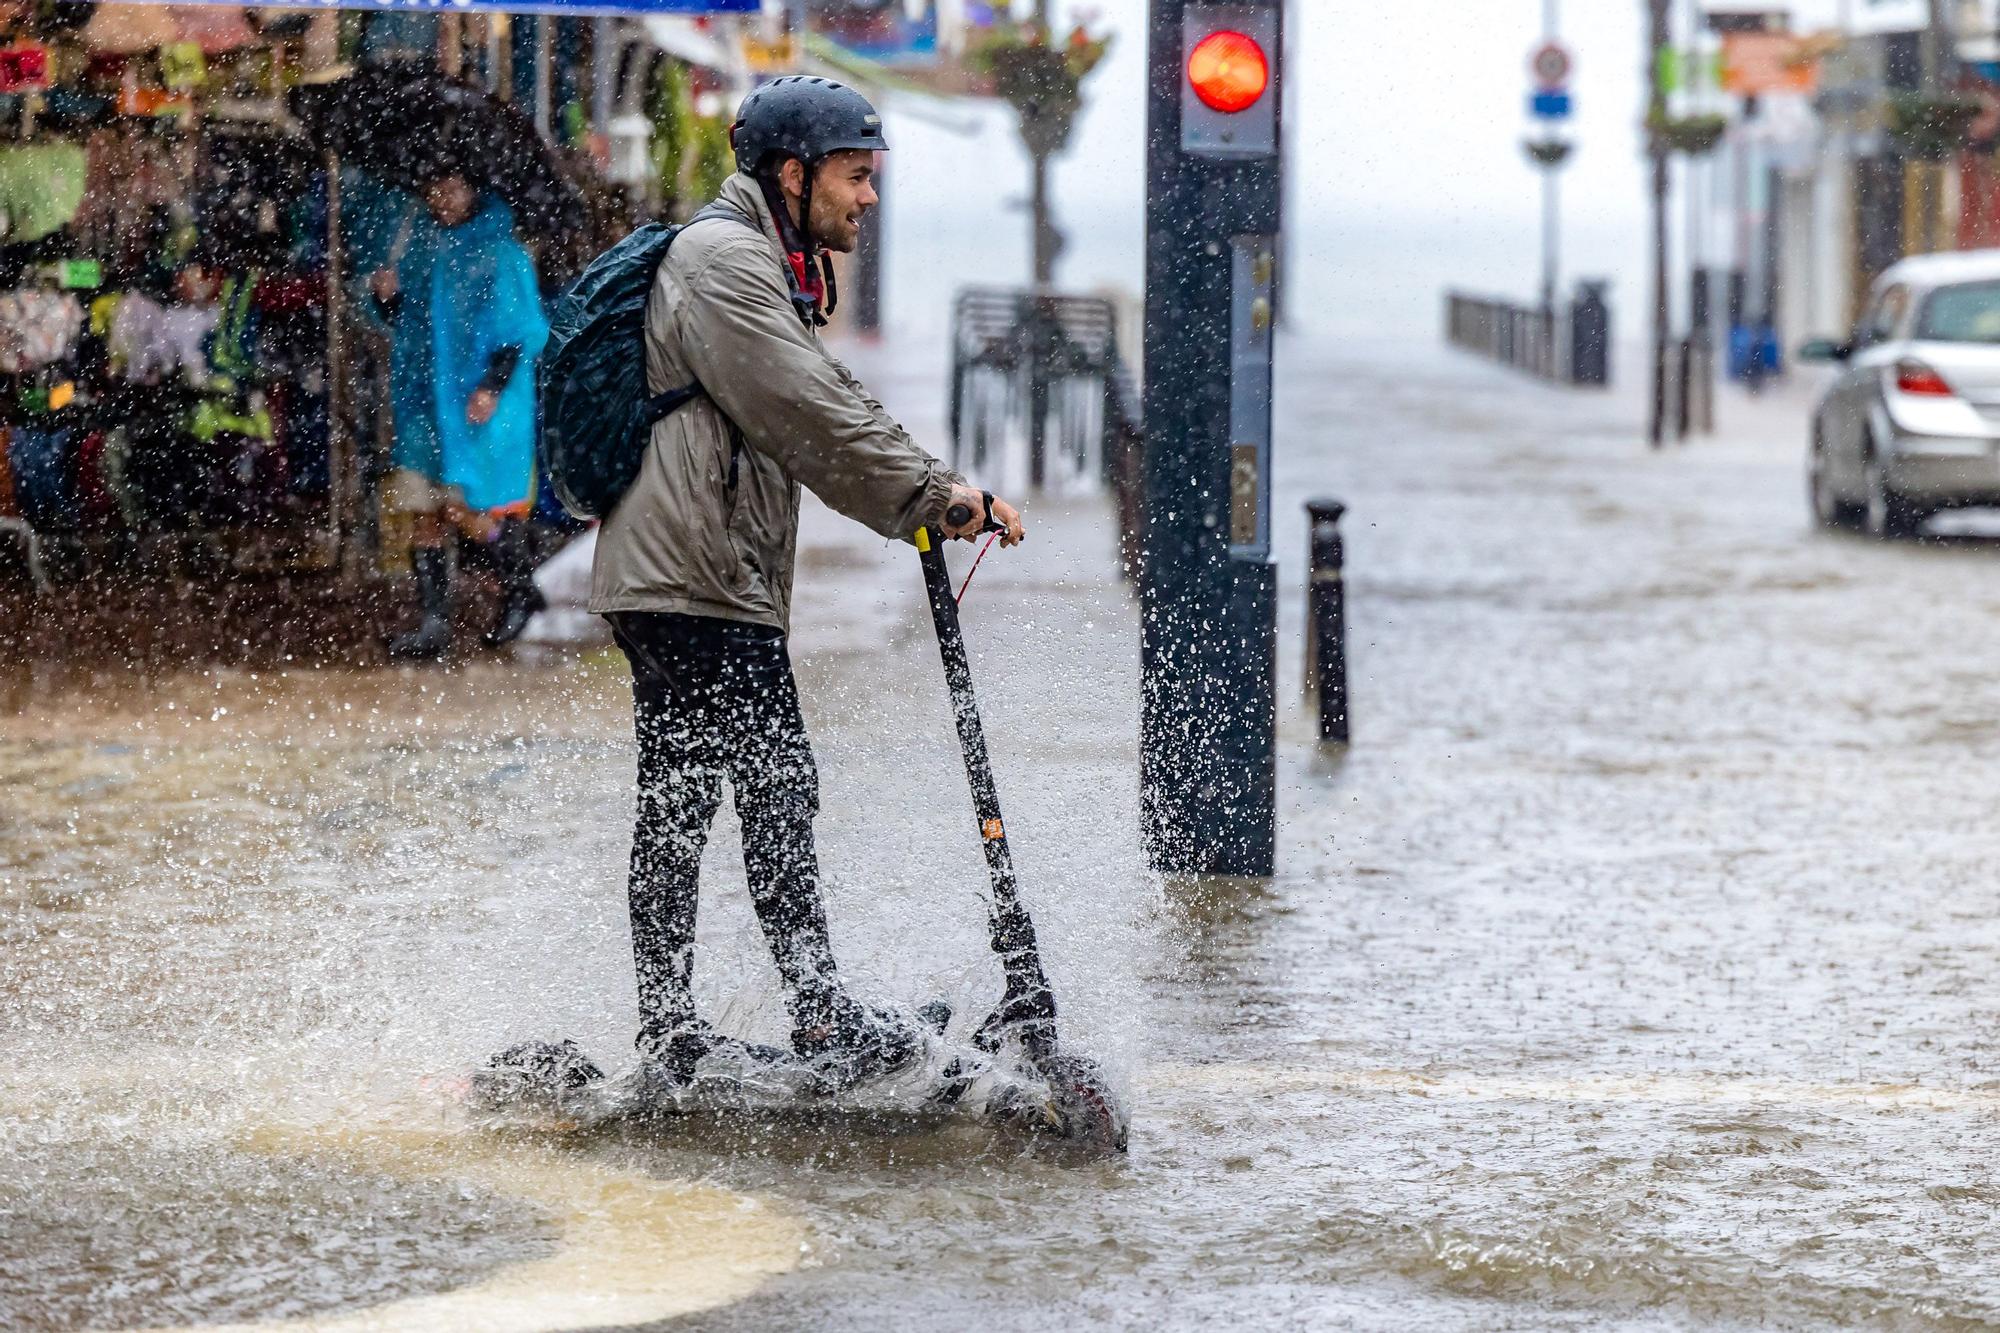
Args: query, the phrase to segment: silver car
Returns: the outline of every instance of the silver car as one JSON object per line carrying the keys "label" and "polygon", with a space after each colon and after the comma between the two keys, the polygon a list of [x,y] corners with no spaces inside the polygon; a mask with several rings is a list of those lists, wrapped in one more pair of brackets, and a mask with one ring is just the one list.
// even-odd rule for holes
{"label": "silver car", "polygon": [[1840,363],[1841,369],[1814,409],[1808,487],[1814,515],[1825,527],[1862,525],[1882,537],[1910,536],[1930,515],[1949,508],[2000,504],[2000,249],[1913,257],[1893,265],[1878,278],[1850,343],[1814,342],[1800,348],[1799,360]]}

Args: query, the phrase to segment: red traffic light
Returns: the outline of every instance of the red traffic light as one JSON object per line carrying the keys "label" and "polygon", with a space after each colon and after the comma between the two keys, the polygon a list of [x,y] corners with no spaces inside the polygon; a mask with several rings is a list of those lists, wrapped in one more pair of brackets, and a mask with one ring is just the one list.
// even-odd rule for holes
{"label": "red traffic light", "polygon": [[1250,108],[1261,99],[1270,86],[1270,64],[1264,49],[1251,37],[1238,31],[1220,30],[1201,39],[1190,52],[1186,74],[1195,93],[1207,107],[1232,115]]}

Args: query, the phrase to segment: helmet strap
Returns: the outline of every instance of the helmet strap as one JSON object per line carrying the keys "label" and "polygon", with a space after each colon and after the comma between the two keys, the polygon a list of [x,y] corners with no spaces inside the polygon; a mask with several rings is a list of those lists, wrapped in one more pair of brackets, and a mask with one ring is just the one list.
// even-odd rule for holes
{"label": "helmet strap", "polygon": [[810,216],[814,170],[801,161],[806,182],[800,206],[800,223],[794,224],[776,172],[760,172],[757,178],[773,216],[786,257],[787,280],[793,302],[802,321],[810,328],[826,326],[831,305],[823,313],[827,290],[823,266],[815,264],[816,250],[810,231]]}

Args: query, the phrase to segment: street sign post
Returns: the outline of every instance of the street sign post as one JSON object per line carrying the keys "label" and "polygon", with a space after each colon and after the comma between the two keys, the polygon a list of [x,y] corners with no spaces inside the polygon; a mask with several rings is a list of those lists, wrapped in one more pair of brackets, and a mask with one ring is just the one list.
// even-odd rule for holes
{"label": "street sign post", "polygon": [[1531,55],[1530,69],[1536,88],[1543,91],[1556,91],[1565,87],[1572,71],[1572,59],[1567,49],[1551,39],[1538,47]]}
{"label": "street sign post", "polygon": [[1149,857],[1161,872],[1269,875],[1274,871],[1276,822],[1276,569],[1270,558],[1273,338],[1281,214],[1283,8],[1279,0],[1151,0],[1145,367],[1145,520],[1142,562],[1142,792]]}
{"label": "street sign post", "polygon": [[1527,147],[1541,171],[1543,192],[1543,255],[1540,312],[1546,330],[1553,330],[1555,294],[1559,267],[1559,214],[1558,173],[1569,155],[1570,145],[1556,137],[1553,122],[1569,119],[1574,109],[1568,86],[1575,65],[1569,50],[1556,38],[1556,0],[1544,0],[1544,40],[1530,53],[1529,66],[1532,88],[1527,107],[1532,118],[1550,125],[1539,140],[1530,140]]}

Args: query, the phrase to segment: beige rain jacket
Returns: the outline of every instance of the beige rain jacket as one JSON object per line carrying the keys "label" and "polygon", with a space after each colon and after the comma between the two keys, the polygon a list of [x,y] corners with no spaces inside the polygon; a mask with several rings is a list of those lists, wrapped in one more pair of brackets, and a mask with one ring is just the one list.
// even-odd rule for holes
{"label": "beige rain jacket", "polygon": [[[801,487],[887,538],[910,539],[919,526],[941,523],[955,475],[920,448],[802,322],[791,299],[778,234],[759,186],[740,173],[727,181],[719,198],[755,221],[756,230],[728,218],[693,223],[674,243],[650,293],[645,330],[648,387],[657,394],[698,381],[707,392],[656,424],[637,479],[602,525],[596,548],[589,608],[592,612],[672,612],[752,622],[788,631]],[[742,448],[732,449],[731,422],[740,430]]]}

